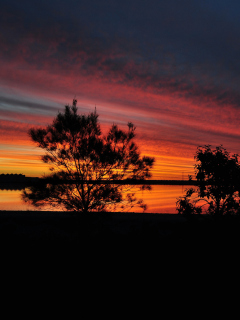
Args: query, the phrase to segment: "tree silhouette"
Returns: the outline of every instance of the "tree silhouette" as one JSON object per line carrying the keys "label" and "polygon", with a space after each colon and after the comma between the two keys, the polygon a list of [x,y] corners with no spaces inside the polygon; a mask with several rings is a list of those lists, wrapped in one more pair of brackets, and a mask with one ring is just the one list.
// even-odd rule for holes
{"label": "tree silhouette", "polygon": [[[96,111],[86,115],[78,115],[77,110],[77,100],[73,100],[72,106],[65,106],[65,113],[59,113],[51,125],[41,129],[30,129],[29,134],[32,140],[41,148],[45,150],[45,154],[42,157],[43,162],[50,164],[51,174],[43,179],[37,184],[24,191],[22,197],[24,201],[29,202],[35,206],[39,206],[48,204],[54,207],[59,206],[64,209],[83,212],[98,211],[116,210],[117,207],[124,209],[138,205],[145,209],[146,207],[141,200],[136,199],[132,183],[136,180],[144,180],[151,177],[150,170],[154,164],[154,159],[146,156],[141,157],[139,150],[134,141],[135,133],[135,128],[132,123],[128,123],[128,130],[124,131],[119,129],[117,125],[112,125],[106,136],[102,135]],[[143,185],[139,187],[143,190],[146,186]]]}
{"label": "tree silhouette", "polygon": [[[216,147],[216,149],[212,151],[210,144],[203,147],[198,147],[195,157],[197,162],[195,166],[195,175],[197,182],[197,189],[191,188],[187,190],[185,196],[177,200],[177,209],[180,214],[186,214],[201,213],[204,208],[206,212],[217,216],[225,214],[230,214],[239,212],[240,208],[239,195],[240,169],[238,161],[238,155],[235,154],[231,156],[222,146]],[[198,207],[197,204],[201,204]]]}

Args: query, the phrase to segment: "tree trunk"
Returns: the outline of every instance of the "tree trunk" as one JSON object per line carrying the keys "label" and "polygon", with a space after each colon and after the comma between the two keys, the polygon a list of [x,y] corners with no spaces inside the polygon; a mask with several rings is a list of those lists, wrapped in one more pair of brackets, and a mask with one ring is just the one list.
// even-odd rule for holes
{"label": "tree trunk", "polygon": [[220,214],[220,199],[216,199],[216,213],[215,211],[216,216],[219,216]]}

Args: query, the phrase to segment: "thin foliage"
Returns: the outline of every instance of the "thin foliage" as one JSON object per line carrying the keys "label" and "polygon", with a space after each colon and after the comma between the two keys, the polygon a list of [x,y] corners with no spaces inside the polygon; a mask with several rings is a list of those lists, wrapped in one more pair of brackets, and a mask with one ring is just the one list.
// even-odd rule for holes
{"label": "thin foliage", "polygon": [[[46,151],[42,157],[42,161],[50,165],[51,174],[41,180],[39,184],[24,191],[23,196],[24,200],[36,206],[40,206],[48,204],[54,207],[61,207],[62,209],[85,212],[115,210],[118,208],[122,210],[132,208],[135,204],[146,210],[146,207],[141,199],[137,199],[133,190],[133,186],[132,181],[139,180],[144,180],[151,177],[150,169],[152,168],[155,159],[145,156],[141,157],[139,149],[134,140],[136,127],[131,123],[128,123],[128,130],[120,130],[116,124],[112,125],[105,136],[102,134],[96,111],[92,112],[87,115],[77,113],[77,100],[73,100],[72,106],[66,106],[63,113],[59,112],[53,123],[45,128],[36,129],[34,128],[30,129],[29,135],[36,145]],[[131,184],[118,184],[122,181],[131,181]],[[144,185],[139,188],[145,189]]]}
{"label": "thin foliage", "polygon": [[203,147],[198,147],[195,157],[196,161],[195,170],[195,178],[197,182],[197,187],[188,189],[184,197],[180,197],[177,201],[177,209],[180,214],[186,214],[207,213],[213,215],[219,216],[227,214],[237,214],[240,210],[239,184],[240,180],[240,167],[237,153],[231,156],[223,146],[219,146],[214,149],[213,150],[209,144]]}

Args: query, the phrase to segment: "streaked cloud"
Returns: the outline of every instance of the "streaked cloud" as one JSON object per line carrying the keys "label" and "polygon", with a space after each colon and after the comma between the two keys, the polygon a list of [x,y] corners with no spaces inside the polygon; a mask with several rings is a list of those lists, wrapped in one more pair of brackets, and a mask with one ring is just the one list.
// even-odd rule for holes
{"label": "streaked cloud", "polygon": [[14,142],[14,134],[18,133],[17,145],[29,144],[26,132],[31,125],[44,125],[50,122],[59,110],[76,96],[80,112],[92,111],[96,104],[104,130],[113,122],[123,125],[131,120],[137,126],[138,138],[143,152],[154,154],[159,160],[156,164],[155,172],[158,177],[169,175],[174,178],[180,174],[178,163],[186,162],[185,171],[189,170],[196,147],[200,144],[222,144],[235,153],[239,150],[240,98],[240,74],[239,51],[240,22],[236,13],[240,11],[240,4],[234,0],[226,1],[204,1],[190,0],[148,1],[124,0],[120,2],[115,0],[43,1],[36,3],[26,0],[20,2],[13,0],[3,1],[1,5],[0,38],[1,47],[0,56],[0,124],[1,142]]}

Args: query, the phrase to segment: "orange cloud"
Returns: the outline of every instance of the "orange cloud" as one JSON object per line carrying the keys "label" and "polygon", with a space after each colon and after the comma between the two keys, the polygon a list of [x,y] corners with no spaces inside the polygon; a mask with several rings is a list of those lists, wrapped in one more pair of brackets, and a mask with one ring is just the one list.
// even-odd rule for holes
{"label": "orange cloud", "polygon": [[[87,54],[87,50],[73,51],[63,63],[54,55],[57,45],[54,41],[42,59],[37,51],[31,57],[27,44],[34,44],[36,39],[29,37],[20,49],[21,54],[10,59],[7,63],[1,64],[0,73],[0,78],[4,80],[4,87],[17,88],[27,95],[36,96],[39,100],[48,99],[58,103],[63,111],[64,103],[70,103],[73,97],[77,96],[79,112],[93,111],[95,104],[104,133],[113,122],[124,128],[129,120],[137,126],[137,141],[143,154],[155,156],[156,162],[153,172],[153,178],[166,179],[171,178],[176,179],[193,172],[194,154],[198,145],[207,144],[218,145],[222,143],[231,152],[238,152],[240,115],[236,103],[239,95],[228,88],[224,91],[221,86],[211,86],[209,77],[202,75],[202,80],[206,81],[204,86],[199,84],[191,74],[174,75],[169,65],[160,65],[155,61],[146,62],[138,57],[134,56],[128,59],[124,53],[115,54],[114,49],[108,53],[100,50],[95,55],[91,53]],[[53,106],[35,105],[22,112],[18,111],[16,102],[15,111],[0,108],[0,131],[2,150],[8,146],[30,147],[33,153],[37,153],[27,135],[27,131],[31,126],[46,125],[51,122],[56,112]],[[36,164],[30,156],[26,154],[26,162],[21,158],[24,153],[16,148],[15,155],[11,156],[14,165],[9,165],[9,170],[25,165],[27,172],[40,172],[40,162]],[[4,167],[7,171],[7,163],[5,159]],[[8,70],[15,70],[11,74]],[[21,161],[17,164],[17,157]]]}

